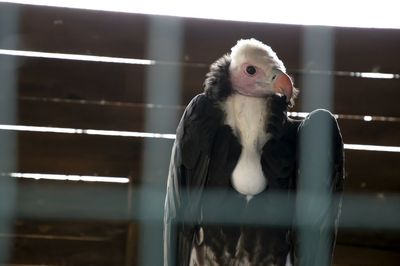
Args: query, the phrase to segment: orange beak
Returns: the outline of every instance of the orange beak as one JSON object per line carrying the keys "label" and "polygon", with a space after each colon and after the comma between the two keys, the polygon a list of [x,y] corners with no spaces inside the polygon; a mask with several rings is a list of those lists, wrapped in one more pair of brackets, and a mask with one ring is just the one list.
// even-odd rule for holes
{"label": "orange beak", "polygon": [[291,79],[286,73],[279,71],[281,73],[277,74],[277,75],[274,81],[273,88],[276,93],[282,94],[286,96],[287,100],[287,102],[289,102],[292,96],[293,90],[293,84]]}

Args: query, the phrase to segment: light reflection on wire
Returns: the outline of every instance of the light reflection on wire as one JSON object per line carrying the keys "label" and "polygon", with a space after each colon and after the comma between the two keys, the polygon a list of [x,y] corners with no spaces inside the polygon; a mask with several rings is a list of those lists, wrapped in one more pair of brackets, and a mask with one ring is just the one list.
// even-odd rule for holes
{"label": "light reflection on wire", "polygon": [[31,173],[0,173],[0,176],[4,176],[17,178],[32,179],[39,180],[43,179],[47,180],[68,181],[73,181],[94,182],[117,183],[128,183],[130,178],[122,177],[97,176],[80,175],[76,175],[54,174]]}
{"label": "light reflection on wire", "polygon": [[[0,49],[0,55],[27,57],[51,59],[71,60],[80,61],[107,63],[129,64],[138,65],[179,65],[189,67],[206,68],[210,67],[208,63],[192,62],[166,61],[146,59],[126,58],[119,57],[103,56],[92,55],[76,54],[55,53],[47,52],[4,49]],[[305,74],[324,75],[339,76],[359,78],[378,79],[400,79],[400,74],[396,73],[363,72],[357,71],[344,71],[303,69],[295,69],[288,71],[292,73]]]}
{"label": "light reflection on wire", "polygon": [[[175,140],[175,134],[157,133],[145,132],[125,131],[109,130],[87,129],[66,128],[56,127],[29,126],[23,125],[8,125],[0,124],[0,130],[18,131],[27,132],[51,133],[72,134],[94,135],[101,136],[129,137],[149,138],[162,139],[166,139]],[[365,151],[395,152],[400,152],[400,147],[396,146],[365,145],[363,144],[344,144],[345,149]]]}

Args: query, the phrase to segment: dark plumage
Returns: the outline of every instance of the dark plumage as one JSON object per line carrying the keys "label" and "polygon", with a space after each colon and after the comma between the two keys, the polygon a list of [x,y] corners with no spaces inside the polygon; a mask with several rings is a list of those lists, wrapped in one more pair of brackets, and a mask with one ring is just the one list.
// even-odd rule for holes
{"label": "dark plumage", "polygon": [[229,68],[231,60],[229,55],[225,55],[219,59],[211,65],[209,73],[207,73],[205,83],[204,81],[205,94],[208,98],[214,101],[224,101],[232,92],[231,83],[229,77]]}
{"label": "dark plumage", "polygon": [[[326,190],[333,194],[341,192],[343,185],[343,142],[335,119],[328,111],[318,110],[309,115],[304,121],[293,120],[287,117],[287,107],[292,104],[296,93],[284,88],[285,95],[275,93],[269,89],[267,82],[261,83],[269,91],[259,97],[242,96],[235,86],[234,71],[231,55],[225,55],[212,64],[204,84],[204,93],[197,95],[188,105],[178,126],[176,140],[173,147],[167,187],[164,222],[164,265],[284,265],[297,264],[300,259],[307,265],[314,265],[313,257],[299,255],[296,227],[291,221],[295,220],[295,210],[299,162],[299,137],[309,131],[318,130],[320,120],[328,121],[332,131],[332,150],[327,157],[331,166],[330,181],[326,183]],[[339,206],[335,201],[334,206],[326,213],[322,213],[314,222],[317,231],[327,231],[331,235],[329,249],[331,254],[335,237],[334,221],[338,218]],[[267,55],[273,53],[270,59],[282,69],[283,65],[272,51],[267,50]],[[259,42],[253,47],[254,40],[250,40],[250,49],[258,49]],[[257,65],[261,69],[268,75],[269,68]],[[287,221],[279,226],[273,221]],[[279,202],[271,196],[278,195]],[[286,100],[286,94],[291,97],[290,101]],[[251,117],[243,120],[241,115]],[[254,186],[246,186],[254,181]],[[233,219],[240,223],[232,223]],[[247,220],[250,216],[252,223]]]}

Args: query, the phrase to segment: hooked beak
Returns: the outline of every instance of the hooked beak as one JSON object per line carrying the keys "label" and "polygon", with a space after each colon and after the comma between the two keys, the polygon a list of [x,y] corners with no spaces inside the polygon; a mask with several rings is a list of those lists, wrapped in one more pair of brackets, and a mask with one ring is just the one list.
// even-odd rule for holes
{"label": "hooked beak", "polygon": [[293,90],[293,84],[291,78],[285,73],[279,70],[277,70],[277,75],[273,82],[273,88],[275,92],[276,93],[285,95],[287,99],[287,102],[289,102],[292,96]]}

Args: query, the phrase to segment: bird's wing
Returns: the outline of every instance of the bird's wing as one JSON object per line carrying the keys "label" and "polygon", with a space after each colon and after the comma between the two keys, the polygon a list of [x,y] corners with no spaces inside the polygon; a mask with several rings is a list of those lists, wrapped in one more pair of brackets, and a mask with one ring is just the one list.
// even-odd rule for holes
{"label": "bird's wing", "polygon": [[266,129],[267,133],[271,135],[271,138],[267,141],[262,150],[261,163],[264,174],[269,182],[268,186],[270,190],[286,191],[289,189],[293,188],[293,181],[295,178],[297,135],[297,130],[300,122],[287,118],[287,104],[285,96],[273,95],[270,101],[270,107]]}
{"label": "bird's wing", "polygon": [[295,210],[291,233],[292,252],[291,256],[293,265],[308,265],[313,266],[330,265],[335,242],[341,203],[341,195],[344,183],[344,160],[342,136],[335,117],[326,110],[317,110],[301,121],[287,119],[283,99],[275,96],[271,103],[271,111],[267,128],[272,137],[263,148],[261,160],[264,173],[269,181],[269,190],[290,191],[294,193],[293,202],[287,212]]}
{"label": "bird's wing", "polygon": [[221,113],[211,101],[203,94],[199,94],[190,103],[187,107],[178,126],[176,138],[172,152],[168,179],[167,184],[167,191],[165,203],[164,224],[164,266],[171,265],[187,265],[190,257],[192,240],[195,227],[199,218],[199,210],[200,202],[204,186],[207,178],[210,154],[211,147],[216,129],[220,123]]}
{"label": "bird's wing", "polygon": [[331,265],[332,256],[334,247],[341,204],[341,193],[343,189],[344,181],[344,158],[342,137],[335,117],[329,112],[325,110],[316,110],[308,115],[300,124],[298,128],[298,142],[297,177],[295,181],[296,196],[295,201],[296,213],[294,225],[294,265]]}

